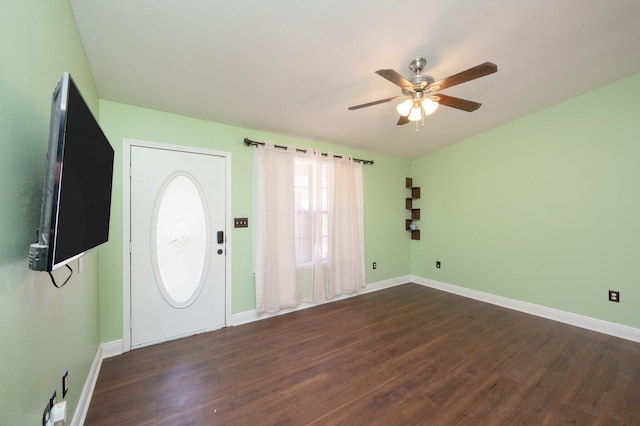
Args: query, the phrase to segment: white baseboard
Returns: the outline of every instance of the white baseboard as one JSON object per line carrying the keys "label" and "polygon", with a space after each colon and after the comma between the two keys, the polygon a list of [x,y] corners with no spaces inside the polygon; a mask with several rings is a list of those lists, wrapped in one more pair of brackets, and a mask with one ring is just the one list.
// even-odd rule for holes
{"label": "white baseboard", "polygon": [[407,276],[396,277],[396,278],[380,281],[367,284],[364,289],[360,294],[364,294],[373,292],[393,287],[411,282],[412,275],[405,275]]}
{"label": "white baseboard", "polygon": [[[232,314],[231,325],[235,326],[273,317],[300,310],[321,305],[320,304],[308,302],[304,302],[293,308],[286,308],[274,313],[259,313],[254,309],[235,314]],[[404,276],[367,284],[361,291],[357,293],[340,295],[324,303],[329,303],[364,294],[392,287],[410,282],[410,276]]]}
{"label": "white baseboard", "polygon": [[123,342],[122,339],[104,343],[100,345],[101,352],[102,356],[102,359],[110,358],[111,357],[121,355],[123,352]]}
{"label": "white baseboard", "polygon": [[81,393],[77,406],[70,424],[73,426],[81,426],[84,424],[91,400],[101,367],[103,359],[122,354],[122,340],[113,341],[101,344],[98,348]]}
{"label": "white baseboard", "polygon": [[627,326],[560,310],[544,306],[521,301],[445,283],[430,279],[416,276],[410,276],[410,281],[421,285],[492,304],[575,326],[613,336],[636,342],[640,342],[640,329]]}

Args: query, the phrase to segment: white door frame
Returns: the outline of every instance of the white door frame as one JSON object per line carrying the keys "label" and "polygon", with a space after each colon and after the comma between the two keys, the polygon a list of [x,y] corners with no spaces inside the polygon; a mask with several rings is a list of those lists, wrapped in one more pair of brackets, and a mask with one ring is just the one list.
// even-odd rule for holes
{"label": "white door frame", "polygon": [[177,145],[166,144],[130,139],[123,139],[122,185],[123,191],[122,203],[123,207],[123,244],[122,248],[123,256],[123,328],[122,351],[126,352],[131,350],[131,259],[130,255],[131,225],[130,198],[131,188],[130,175],[131,147],[134,146],[184,152],[188,153],[214,155],[224,157],[226,169],[225,184],[225,219],[226,250],[225,261],[225,325],[229,326],[231,322],[231,256],[232,250],[231,231],[232,227],[231,208],[231,153],[221,151]]}

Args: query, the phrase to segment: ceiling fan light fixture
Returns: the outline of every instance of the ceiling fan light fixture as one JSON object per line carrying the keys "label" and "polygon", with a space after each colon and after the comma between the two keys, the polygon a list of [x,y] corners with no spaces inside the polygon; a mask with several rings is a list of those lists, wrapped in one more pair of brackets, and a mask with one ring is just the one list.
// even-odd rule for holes
{"label": "ceiling fan light fixture", "polygon": [[422,106],[425,112],[425,115],[430,115],[434,113],[437,109],[439,105],[438,103],[429,98],[426,98],[422,100]]}
{"label": "ceiling fan light fixture", "polygon": [[419,102],[411,108],[411,111],[408,117],[409,121],[418,121],[422,119],[422,108]]}
{"label": "ceiling fan light fixture", "polygon": [[400,115],[405,117],[409,115],[410,114],[413,103],[411,99],[408,99],[401,103],[397,106],[397,110]]}

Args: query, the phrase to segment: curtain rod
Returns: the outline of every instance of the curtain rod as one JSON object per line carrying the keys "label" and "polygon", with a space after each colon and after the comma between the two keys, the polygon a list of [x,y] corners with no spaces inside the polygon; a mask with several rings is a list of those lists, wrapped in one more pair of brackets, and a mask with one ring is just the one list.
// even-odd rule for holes
{"label": "curtain rod", "polygon": [[[247,138],[244,138],[244,142],[246,146],[264,146],[266,142],[254,141]],[[355,158],[353,158],[353,161],[360,162],[364,164],[374,164],[374,160],[366,160]],[[288,146],[278,145],[273,144],[275,148],[288,149]],[[296,148],[296,151],[305,153],[308,151],[305,149]],[[344,158],[340,155],[334,155],[334,157],[339,158]],[[324,156],[327,156],[327,153],[320,153]]]}

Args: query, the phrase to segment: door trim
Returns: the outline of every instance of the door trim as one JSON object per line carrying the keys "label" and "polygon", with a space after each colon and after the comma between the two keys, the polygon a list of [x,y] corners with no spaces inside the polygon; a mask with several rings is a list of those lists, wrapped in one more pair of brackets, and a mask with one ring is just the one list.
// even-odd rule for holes
{"label": "door trim", "polygon": [[122,186],[123,190],[122,209],[123,238],[122,243],[123,265],[123,328],[122,351],[126,352],[131,350],[131,260],[130,256],[131,224],[130,198],[131,188],[130,175],[131,147],[151,148],[197,154],[215,155],[225,158],[225,181],[225,225],[226,245],[225,268],[225,326],[229,326],[231,322],[231,270],[232,239],[230,230],[232,229],[231,206],[231,153],[221,151],[178,145],[160,143],[123,138]]}

